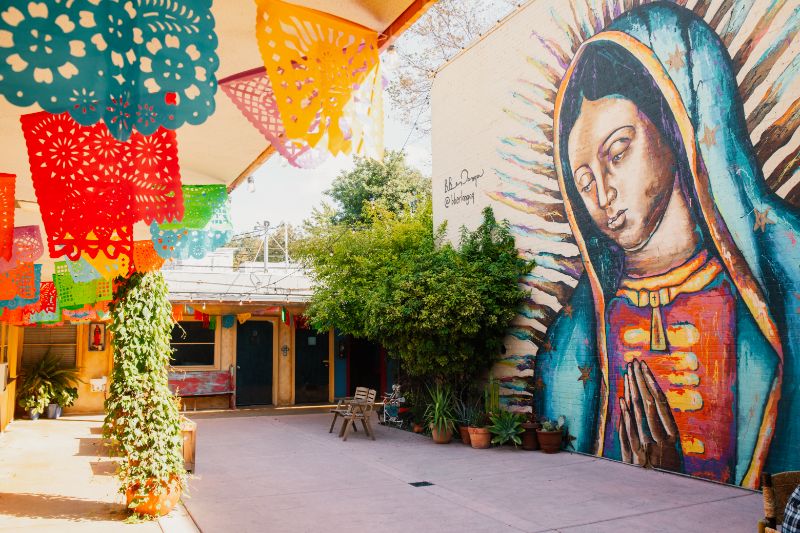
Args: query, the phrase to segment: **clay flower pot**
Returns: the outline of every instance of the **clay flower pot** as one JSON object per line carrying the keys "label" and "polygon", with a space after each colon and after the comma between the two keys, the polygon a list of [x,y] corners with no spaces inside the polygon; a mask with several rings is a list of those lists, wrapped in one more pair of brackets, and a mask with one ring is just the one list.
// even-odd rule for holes
{"label": "clay flower pot", "polygon": [[434,442],[438,444],[446,444],[450,442],[452,438],[452,428],[440,433],[433,424],[430,424],[431,433]]}
{"label": "clay flower pot", "polygon": [[471,446],[477,449],[488,449],[491,445],[491,434],[488,428],[469,427],[468,429],[469,433]]}
{"label": "clay flower pot", "polygon": [[545,431],[539,428],[536,432],[538,441],[542,451],[546,453],[558,453],[561,448],[563,438],[563,434],[561,430],[553,431]]}
{"label": "clay flower pot", "polygon": [[536,430],[541,428],[541,424],[534,422],[524,422],[521,426],[524,430],[521,437],[522,439],[522,448],[525,450],[539,450],[539,445]]}
{"label": "clay flower pot", "polygon": [[470,445],[471,441],[469,431],[467,426],[459,426],[459,431],[461,439],[463,444]]}
{"label": "clay flower pot", "polygon": [[412,429],[414,433],[423,433],[424,430],[424,426],[415,422],[415,423],[412,424]]}
{"label": "clay flower pot", "polygon": [[[157,517],[167,515],[176,505],[181,495],[181,489],[178,477],[172,477],[169,482],[163,484],[164,488],[160,493],[151,492],[144,500],[131,510],[139,514]],[[126,505],[129,507],[134,498],[139,486],[137,484],[129,487],[126,491]],[[152,480],[147,482],[148,488],[152,489],[156,482]]]}

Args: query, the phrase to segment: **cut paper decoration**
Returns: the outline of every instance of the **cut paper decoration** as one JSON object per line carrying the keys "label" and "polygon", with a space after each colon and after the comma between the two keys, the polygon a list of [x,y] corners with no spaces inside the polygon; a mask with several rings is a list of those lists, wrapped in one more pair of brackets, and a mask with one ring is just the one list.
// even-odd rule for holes
{"label": "cut paper decoration", "polygon": [[208,323],[208,328],[211,330],[216,330],[217,321],[216,317],[210,317]]}
{"label": "cut paper decoration", "polygon": [[57,296],[57,291],[53,282],[41,282],[40,287],[39,301],[35,303],[22,308],[23,318],[23,322],[33,324],[55,323],[61,321],[61,311],[58,305]]}
{"label": "cut paper decoration", "polygon": [[15,203],[15,189],[16,175],[10,174],[0,173],[0,260],[10,261],[13,253],[14,225]]}
{"label": "cut paper decoration", "polygon": [[193,307],[187,304],[184,305],[185,310],[185,314],[194,316],[195,311]]}
{"label": "cut paper decoration", "polygon": [[157,271],[161,269],[164,263],[164,259],[156,253],[151,240],[146,240],[142,241],[134,241],[133,256],[134,269],[138,272],[142,273],[147,272]]}
{"label": "cut paper decoration", "polygon": [[13,236],[13,248],[11,257],[8,261],[0,257],[0,272],[6,272],[18,266],[22,263],[33,263],[41,257],[44,251],[40,230],[38,225],[14,227]]}
{"label": "cut paper decoration", "polygon": [[27,146],[32,179],[48,238],[48,247],[52,258],[64,256],[76,261],[82,252],[94,258],[101,249],[112,260],[121,254],[130,255],[132,243],[131,228],[136,221],[154,222],[183,217],[182,194],[175,133],[162,129],[146,138],[137,133],[125,144],[110,136],[107,128],[101,124],[82,127],[66,114],[54,115],[41,112],[21,116],[21,123]]}
{"label": "cut paper decoration", "polygon": [[233,315],[224,315],[222,318],[222,327],[228,329],[233,327],[235,322],[235,316]]}
{"label": "cut paper decoration", "polygon": [[128,2],[74,2],[70,0],[54,0],[39,3],[28,0],[20,0],[0,7],[0,35],[4,36],[0,50],[0,93],[12,104],[23,107],[37,104],[46,111],[55,114],[67,112],[82,125],[91,125],[103,120],[115,138],[125,141],[134,129],[145,135],[153,134],[160,126],[175,129],[185,123],[200,124],[215,110],[216,77],[219,61],[216,52],[217,42],[210,0],[135,0]]}
{"label": "cut paper decoration", "polygon": [[84,307],[84,308],[72,310],[68,309],[62,310],[62,316],[64,320],[67,320],[71,323],[86,323],[99,320],[98,314],[93,307]]}
{"label": "cut paper decoration", "polygon": [[174,322],[181,322],[184,318],[184,306],[180,304],[172,304],[172,317]]}
{"label": "cut paper decoration", "polygon": [[193,313],[193,316],[194,320],[201,321],[203,320],[203,313],[199,311],[195,310]]}
{"label": "cut paper decoration", "polygon": [[370,72],[379,62],[378,36],[376,32],[355,24],[315,10],[275,0],[257,0],[256,35],[264,65],[269,76],[286,135],[290,139],[303,139],[311,146],[319,146],[325,135],[328,149],[333,155],[351,150],[350,128],[343,123],[345,108],[353,93],[365,80]]}
{"label": "cut paper decoration", "polygon": [[239,323],[239,324],[243,324],[252,317],[252,313],[240,313],[236,315],[236,318]]}
{"label": "cut paper decoration", "polygon": [[83,257],[99,274],[103,279],[112,280],[119,276],[123,277],[127,277],[130,271],[130,256],[122,254],[113,259],[107,257],[105,253],[101,251],[93,258],[87,255]]}
{"label": "cut paper decoration", "polygon": [[109,281],[101,278],[87,282],[75,282],[70,275],[67,265],[64,261],[55,262],[55,271],[53,275],[53,280],[55,284],[58,295],[59,304],[62,309],[79,309],[87,305],[106,300],[110,300],[112,295],[112,287]]}
{"label": "cut paper decoration", "polygon": [[301,168],[315,168],[325,160],[328,152],[312,147],[305,138],[288,138],[283,125],[269,78],[264,68],[257,68],[220,81],[220,86],[222,90],[232,101],[247,119],[291,165]]}
{"label": "cut paper decoration", "polygon": [[97,269],[88,262],[86,258],[82,257],[75,261],[65,261],[67,268],[72,279],[76,282],[89,282],[100,278],[101,276]]}
{"label": "cut paper decoration", "polygon": [[231,238],[233,229],[230,216],[230,205],[227,198],[227,192],[224,185],[200,185],[196,186],[184,186],[185,215],[183,221],[163,224],[151,223],[150,230],[154,248],[161,257],[167,259],[184,259],[191,258],[200,259],[209,253],[226,244]]}
{"label": "cut paper decoration", "polygon": [[228,198],[226,185],[185,185],[181,187],[183,202],[183,215],[166,219],[158,225],[163,229],[203,229],[207,226],[218,211],[223,208]]}
{"label": "cut paper decoration", "polygon": [[22,308],[10,309],[4,308],[0,314],[0,322],[5,323],[11,325],[23,325],[23,319]]}
{"label": "cut paper decoration", "polygon": [[39,299],[39,295],[42,264],[36,264],[24,263],[16,268],[4,273],[0,273],[0,307],[12,309],[36,303]]}

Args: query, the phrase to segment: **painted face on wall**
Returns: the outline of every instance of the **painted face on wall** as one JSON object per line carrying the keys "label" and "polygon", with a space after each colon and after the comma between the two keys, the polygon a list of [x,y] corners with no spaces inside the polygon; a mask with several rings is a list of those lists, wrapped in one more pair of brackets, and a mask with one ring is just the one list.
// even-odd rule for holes
{"label": "painted face on wall", "polygon": [[675,185],[675,161],[673,153],[658,130],[633,102],[621,97],[609,96],[593,101],[584,99],[577,119],[568,139],[568,155],[575,185],[590,216],[600,231],[627,251],[635,251],[644,247],[658,227],[666,209]]}

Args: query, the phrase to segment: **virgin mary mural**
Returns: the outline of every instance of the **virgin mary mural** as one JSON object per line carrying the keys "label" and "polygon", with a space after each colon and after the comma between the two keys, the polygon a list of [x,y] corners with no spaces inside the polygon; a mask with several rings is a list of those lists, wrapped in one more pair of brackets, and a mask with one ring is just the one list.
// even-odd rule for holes
{"label": "virgin mary mural", "polygon": [[570,59],[556,46],[541,40],[566,67],[554,97],[552,134],[554,171],[567,222],[581,258],[575,289],[549,327],[535,362],[535,409],[545,417],[566,416],[575,449],[638,465],[647,465],[756,488],[761,472],[800,469],[800,378],[797,305],[800,292],[800,252],[794,242],[800,226],[796,210],[769,190],[751,140],[732,59],[723,40],[699,14],[668,2],[657,2],[630,9],[578,45]]}

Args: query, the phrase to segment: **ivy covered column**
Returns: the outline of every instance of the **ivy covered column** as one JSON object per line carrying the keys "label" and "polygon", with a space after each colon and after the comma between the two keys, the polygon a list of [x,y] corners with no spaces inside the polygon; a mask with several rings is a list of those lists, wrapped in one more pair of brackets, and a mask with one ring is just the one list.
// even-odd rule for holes
{"label": "ivy covered column", "polygon": [[[166,514],[177,501],[185,481],[178,405],[168,386],[168,368],[171,356],[170,337],[173,323],[167,287],[162,275],[157,273],[135,273],[116,287],[111,309],[111,326],[114,365],[109,397],[106,402],[107,415],[104,426],[104,435],[112,440],[116,450],[122,458],[118,474],[121,484],[120,492],[127,492],[129,507],[136,512],[159,515]],[[155,507],[155,513],[149,513],[148,506]]]}

